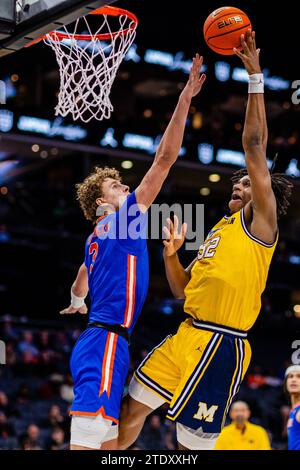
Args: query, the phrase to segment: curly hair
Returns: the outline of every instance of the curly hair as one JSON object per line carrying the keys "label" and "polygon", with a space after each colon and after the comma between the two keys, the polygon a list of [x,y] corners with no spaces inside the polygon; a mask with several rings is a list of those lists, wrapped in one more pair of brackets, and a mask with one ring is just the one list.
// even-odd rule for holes
{"label": "curly hair", "polygon": [[[275,196],[277,208],[277,217],[278,219],[283,215],[287,214],[287,209],[290,204],[290,200],[292,192],[294,186],[290,180],[283,174],[279,173],[270,173],[271,179],[271,183],[273,191]],[[242,169],[235,172],[230,180],[235,184],[244,176],[248,175],[247,169]]]}
{"label": "curly hair", "polygon": [[98,206],[96,202],[97,199],[103,197],[102,188],[102,184],[107,178],[111,178],[121,182],[121,177],[118,170],[114,168],[105,167],[103,168],[99,167],[95,167],[93,172],[81,183],[75,185],[76,188],[77,198],[78,201],[86,219],[91,221],[95,223],[97,219],[96,213]]}

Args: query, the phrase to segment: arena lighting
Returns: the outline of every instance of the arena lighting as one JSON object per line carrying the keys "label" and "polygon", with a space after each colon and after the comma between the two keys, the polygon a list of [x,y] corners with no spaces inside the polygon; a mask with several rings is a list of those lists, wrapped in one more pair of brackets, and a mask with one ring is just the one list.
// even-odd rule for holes
{"label": "arena lighting", "polygon": [[[190,70],[192,64],[192,60],[188,60],[184,59],[184,52],[178,52],[175,54],[168,52],[158,51],[160,50],[147,49],[144,56],[144,61],[150,64],[163,66],[172,71],[176,70],[180,70],[188,74]],[[207,70],[207,66],[203,64],[202,68],[202,72],[205,72]]]}
{"label": "arena lighting", "polygon": [[6,85],[4,81],[2,80],[0,80],[0,103],[1,105],[6,104],[7,95],[6,94]]}
{"label": "arena lighting", "polygon": [[143,115],[145,118],[149,118],[153,116],[153,114],[152,110],[148,109],[145,109],[143,113]]}
{"label": "arena lighting", "polygon": [[227,63],[223,61],[221,61],[215,63],[215,75],[218,81],[225,82],[229,80],[230,78],[230,65]]}
{"label": "arena lighting", "polygon": [[203,196],[208,196],[210,193],[211,192],[209,188],[207,187],[202,187],[200,190],[200,194]]}
{"label": "arena lighting", "polygon": [[248,84],[248,75],[247,71],[243,68],[239,67],[235,67],[233,70],[232,75],[232,79],[235,81],[243,82],[247,82]]}
{"label": "arena lighting", "polygon": [[[20,131],[24,132],[40,134],[50,137],[58,137],[68,141],[80,141],[86,138],[88,134],[88,130],[82,127],[73,125],[64,125],[64,118],[57,118],[53,121],[30,116],[21,116],[16,119],[17,127]],[[122,147],[139,150],[154,155],[161,140],[161,134],[155,137],[139,134],[127,133],[120,137],[115,137],[115,128],[108,128],[99,142],[99,145],[103,147],[120,148]],[[207,165],[215,161],[219,163],[227,164],[241,167],[245,167],[244,153],[228,149],[215,149],[210,143],[204,142],[198,145],[198,158],[201,163]],[[14,126],[14,113],[6,109],[0,109],[0,132],[10,132]],[[285,174],[297,177],[300,177],[300,168],[298,168],[299,162],[294,158],[290,162]],[[187,154],[187,147],[182,147],[178,156],[182,157]],[[267,158],[267,164],[270,169],[272,165],[272,161]],[[57,155],[58,150],[50,151],[51,155]]]}
{"label": "arena lighting", "polygon": [[236,151],[224,149],[219,149],[217,152],[216,156],[216,160],[220,163],[224,163],[236,165],[242,167],[246,166],[245,165],[245,157],[243,152]]}
{"label": "arena lighting", "polygon": [[201,163],[208,164],[212,162],[214,158],[214,149],[212,145],[207,143],[203,143],[198,145],[198,157]]}
{"label": "arena lighting", "polygon": [[[219,149],[217,152],[216,157],[216,161],[220,163],[232,164],[237,166],[244,167],[246,166],[245,161],[245,156],[243,152],[236,151],[225,149]],[[271,160],[267,159],[267,163],[269,169],[273,165]]]}
{"label": "arena lighting", "polygon": [[0,192],[2,195],[7,195],[8,193],[8,188],[6,186],[2,186],[4,187],[1,187]]}
{"label": "arena lighting", "polygon": [[17,91],[16,87],[14,83],[16,83],[16,77],[20,78],[16,75],[11,76],[13,77],[7,77],[4,81],[5,85],[5,89],[6,99],[12,98],[16,97],[17,93]]}
{"label": "arena lighting", "polygon": [[298,162],[296,159],[292,159],[290,162],[288,167],[285,173],[286,174],[290,176],[299,177],[300,175],[300,171],[298,168]]}
{"label": "arena lighting", "polygon": [[292,264],[300,265],[300,256],[294,255],[290,255],[289,258],[289,262]]}
{"label": "arena lighting", "polygon": [[209,177],[209,181],[215,183],[219,182],[221,178],[219,174],[210,174]]}
{"label": "arena lighting", "polygon": [[138,55],[137,50],[137,45],[135,44],[133,44],[129,49],[124,59],[126,61],[130,61],[130,60],[136,63],[138,63],[141,61],[141,57]]}
{"label": "arena lighting", "polygon": [[[264,81],[266,88],[268,88],[273,91],[279,91],[286,90],[290,88],[290,81],[284,79],[280,77],[274,76],[268,76],[269,72],[269,70],[267,69],[263,69],[264,77]],[[248,75],[247,71],[243,68],[239,67],[235,67],[233,70],[232,75],[232,79],[235,81],[244,82],[248,82]]]}
{"label": "arena lighting", "polygon": [[[219,149],[216,154],[216,160],[220,163],[230,164],[242,167],[246,166],[245,165],[245,158],[243,152],[235,151],[228,149]],[[214,147],[210,144],[206,143],[202,143],[198,145],[198,157],[201,163],[210,164],[214,159]],[[267,163],[269,168],[273,165],[271,160],[267,159]]]}
{"label": "arena lighting", "polygon": [[273,91],[280,91],[289,89],[291,85],[289,81],[277,76],[268,76],[269,72],[269,70],[267,69],[263,69],[265,83],[266,87]]}
{"label": "arena lighting", "polygon": [[101,139],[100,144],[100,145],[104,147],[109,146],[113,148],[119,147],[118,146],[118,142],[114,137],[115,130],[112,128],[108,128],[103,138]]}
{"label": "arena lighting", "polygon": [[[111,46],[108,42],[104,41],[101,41],[101,46],[99,44],[92,42],[89,44],[82,40],[83,41],[78,41],[78,44],[81,48],[94,54],[97,53],[100,48],[101,47],[101,50],[104,51],[105,55],[108,55],[111,51]],[[138,63],[142,60],[140,55],[137,52],[137,47],[139,47],[135,44],[132,44],[132,45],[127,52],[124,59],[126,61],[132,61],[136,63]],[[62,43],[69,47],[73,44],[72,43],[70,39],[63,39]]]}
{"label": "arena lighting", "polygon": [[165,314],[166,315],[172,315],[174,312],[174,310],[172,306],[167,304],[163,305],[162,305],[160,309],[161,313]]}
{"label": "arena lighting", "polygon": [[121,167],[124,169],[131,169],[133,166],[133,162],[129,160],[124,160],[123,162],[122,160]]}
{"label": "arena lighting", "polygon": [[142,135],[127,133],[124,135],[123,142],[123,146],[128,148],[132,148],[147,151],[145,152],[153,153],[154,147],[155,146],[153,138]]}
{"label": "arena lighting", "polygon": [[[144,62],[155,65],[163,66],[169,70],[180,70],[188,74],[192,63],[191,60],[184,59],[184,52],[178,52],[174,54],[166,51],[162,51],[151,49],[147,49],[144,55]],[[228,81],[230,79],[230,75],[233,80],[241,82],[248,82],[248,74],[244,68],[237,67],[233,68],[231,76],[231,68],[230,64],[224,61],[217,61],[215,64],[215,75],[216,79],[222,82]],[[269,76],[269,70],[264,68],[263,72],[265,77],[265,86],[271,90],[276,91],[286,90],[290,88],[290,81],[286,80],[281,77],[275,76]],[[133,44],[129,50],[125,58],[127,61],[132,60],[138,63],[141,59],[137,52],[137,45]],[[207,71],[207,65],[202,65],[202,72]]]}
{"label": "arena lighting", "polygon": [[146,51],[144,58],[145,62],[152,64],[160,65],[163,66],[168,67],[168,68],[172,66],[174,60],[173,55],[173,54],[156,50],[154,50],[150,49]]}
{"label": "arena lighting", "polygon": [[34,145],[33,144],[31,148],[32,150],[32,151],[36,153],[39,152],[40,148],[39,145],[35,144]]}
{"label": "arena lighting", "polygon": [[6,160],[9,155],[7,152],[1,151],[0,152],[0,161],[2,160]]}
{"label": "arena lighting", "polygon": [[[151,138],[153,137],[138,134],[126,133],[124,136],[122,143],[123,147],[133,149],[142,150],[152,154],[155,153],[161,139],[161,136],[157,136],[156,138]],[[186,150],[183,146],[179,152],[179,156],[183,156],[186,154]]]}
{"label": "arena lighting", "polygon": [[201,128],[203,124],[203,118],[202,113],[198,112],[195,112],[192,118],[192,125],[193,129],[197,130]]}
{"label": "arena lighting", "polygon": [[300,315],[300,305],[299,304],[295,304],[297,305],[294,305],[293,309],[296,314]]}
{"label": "arena lighting", "polygon": [[48,120],[43,119],[34,117],[25,116],[21,116],[19,119],[17,126],[19,130],[26,132],[33,132],[47,135],[49,133],[50,127],[50,121]]}
{"label": "arena lighting", "polygon": [[17,128],[21,131],[26,132],[42,134],[51,137],[59,136],[68,141],[76,141],[83,140],[87,135],[87,130],[79,126],[71,125],[63,125],[63,118],[57,118],[53,121],[48,120],[29,116],[20,116],[17,124]]}
{"label": "arena lighting", "polygon": [[9,175],[10,172],[15,168],[16,168],[19,163],[19,160],[8,160],[10,161],[0,162],[0,184],[4,182],[8,179]]}
{"label": "arena lighting", "polygon": [[13,127],[14,121],[14,116],[13,112],[10,111],[5,109],[0,109],[0,132],[4,132],[6,133],[10,131]]}
{"label": "arena lighting", "polygon": [[[128,62],[131,61],[135,63],[139,63],[143,60],[147,63],[164,67],[171,71],[180,70],[187,74],[189,74],[192,63],[191,59],[186,59],[184,52],[179,51],[174,54],[170,52],[151,49],[146,50],[143,57],[138,51],[138,45],[133,43],[126,54],[124,60]],[[227,82],[231,77],[234,81],[243,82],[248,82],[248,74],[244,68],[238,67],[233,68],[231,76],[231,67],[229,63],[224,61],[217,61],[214,66],[216,79],[222,82]],[[290,81],[286,80],[281,77],[275,76],[269,76],[269,72],[268,68],[263,70],[265,77],[265,86],[271,90],[276,91],[286,90],[290,88]],[[93,45],[87,46],[85,41],[79,41],[80,46],[87,51],[94,53],[97,46]],[[110,52],[110,48],[109,44],[102,40],[101,44],[101,48],[105,51],[106,55]],[[67,45],[71,44],[70,39],[64,39],[62,42]],[[202,67],[202,72],[206,72],[208,67],[204,64]]]}

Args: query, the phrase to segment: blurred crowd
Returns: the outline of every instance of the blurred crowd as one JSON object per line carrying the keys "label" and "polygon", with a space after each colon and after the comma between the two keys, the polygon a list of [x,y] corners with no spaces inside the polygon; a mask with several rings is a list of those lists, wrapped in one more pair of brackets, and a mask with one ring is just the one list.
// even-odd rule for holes
{"label": "blurred crowd", "polygon": [[[58,323],[56,327],[42,328],[31,324],[14,323],[10,317],[3,317],[0,321],[0,337],[6,344],[6,365],[0,365],[0,449],[42,450],[64,450],[69,448],[69,437],[70,419],[68,411],[73,398],[73,384],[69,369],[69,359],[74,344],[81,332],[80,326],[65,327]],[[238,394],[238,398],[248,403],[252,414],[251,421],[264,427],[267,430],[273,449],[286,449],[286,424],[288,417],[289,408],[282,391],[285,363],[278,371],[264,370],[258,365],[252,365]],[[142,433],[132,449],[153,450],[176,449],[175,424],[165,419],[166,408],[162,407],[151,415],[148,419]],[[126,387],[127,388],[133,370],[153,346],[149,344],[148,350],[140,348],[140,353],[135,353]],[[144,331],[143,342],[147,341],[147,336]]]}

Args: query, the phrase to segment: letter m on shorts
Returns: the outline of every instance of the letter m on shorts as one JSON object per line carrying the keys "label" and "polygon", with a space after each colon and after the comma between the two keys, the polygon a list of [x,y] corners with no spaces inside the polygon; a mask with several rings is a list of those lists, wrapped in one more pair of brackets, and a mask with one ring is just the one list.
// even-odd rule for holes
{"label": "letter m on shorts", "polygon": [[6,347],[4,341],[1,341],[0,339],[0,364],[4,365],[5,363],[6,365]]}
{"label": "letter m on shorts", "polygon": [[208,410],[207,405],[207,404],[203,402],[199,402],[199,407],[198,411],[194,416],[194,418],[199,420],[201,421],[203,420],[207,422],[212,423],[214,419],[214,416],[218,408],[218,406],[216,405],[212,405]]}

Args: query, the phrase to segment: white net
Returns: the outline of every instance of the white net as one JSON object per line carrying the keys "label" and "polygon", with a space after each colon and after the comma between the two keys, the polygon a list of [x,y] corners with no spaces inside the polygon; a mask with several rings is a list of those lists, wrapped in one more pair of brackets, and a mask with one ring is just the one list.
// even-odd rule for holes
{"label": "white net", "polygon": [[[55,109],[55,114],[63,116],[72,115],[73,120],[81,119],[85,123],[94,118],[98,120],[109,119],[113,110],[110,98],[111,89],[119,67],[126,53],[135,39],[137,23],[125,14],[113,18],[109,15],[90,15],[80,18],[75,23],[71,33],[65,25],[59,32],[48,34],[44,40],[55,52],[60,72],[60,90],[58,98],[58,103]],[[91,24],[97,22],[102,24],[93,29]],[[117,24],[117,28],[113,30],[111,23]],[[99,35],[105,38],[100,40]],[[63,33],[64,39],[59,35]]]}

